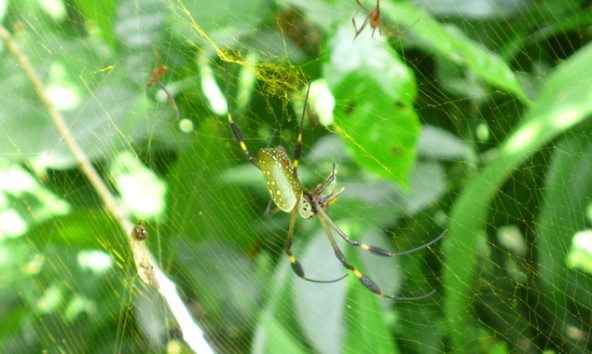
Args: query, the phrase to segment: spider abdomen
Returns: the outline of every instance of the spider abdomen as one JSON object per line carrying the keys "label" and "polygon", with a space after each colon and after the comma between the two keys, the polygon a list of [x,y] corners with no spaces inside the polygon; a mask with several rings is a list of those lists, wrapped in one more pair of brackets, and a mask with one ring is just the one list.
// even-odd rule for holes
{"label": "spider abdomen", "polygon": [[264,148],[259,151],[258,155],[259,163],[267,185],[270,196],[277,207],[284,212],[289,212],[293,210],[296,205],[301,199],[304,188],[294,172],[295,167],[288,157],[283,147],[277,147],[273,148]]}

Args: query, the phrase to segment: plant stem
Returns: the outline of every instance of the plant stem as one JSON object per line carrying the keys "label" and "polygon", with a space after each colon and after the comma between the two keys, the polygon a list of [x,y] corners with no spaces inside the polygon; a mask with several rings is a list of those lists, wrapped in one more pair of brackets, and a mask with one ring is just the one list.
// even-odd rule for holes
{"label": "plant stem", "polygon": [[43,105],[81,170],[88,179],[102,200],[105,208],[117,221],[127,238],[132,251],[138,272],[142,280],[157,289],[168,305],[182,332],[184,340],[197,353],[213,353],[212,349],[205,339],[203,331],[193,319],[178,293],[174,282],[168,278],[158,265],[144,242],[135,240],[131,234],[134,225],[118,201],[110,192],[106,185],[92,165],[88,157],[77,143],[75,139],[63,118],[49,98],[38,75],[33,68],[28,58],[17,43],[13,41],[12,37],[6,28],[0,25],[0,36],[5,42],[11,54],[32,84]]}

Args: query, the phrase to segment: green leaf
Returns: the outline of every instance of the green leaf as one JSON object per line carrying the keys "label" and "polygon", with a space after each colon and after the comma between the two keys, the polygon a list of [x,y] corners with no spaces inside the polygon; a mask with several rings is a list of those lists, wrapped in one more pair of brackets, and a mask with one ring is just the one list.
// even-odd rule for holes
{"label": "green leaf", "polygon": [[92,25],[96,25],[101,31],[102,37],[106,42],[112,46],[115,44],[115,36],[113,32],[113,22],[114,24],[116,6],[119,1],[117,0],[105,0],[98,2],[91,2],[83,0],[75,0],[75,4],[86,19],[88,21],[92,22]]}
{"label": "green leaf", "polygon": [[[350,277],[347,292],[347,297],[345,306],[346,316],[345,314],[347,334],[344,346],[344,353],[360,353],[364,352],[381,353],[398,353],[399,351],[386,318],[397,304],[393,300],[379,297],[368,289],[355,277]],[[388,258],[380,257],[363,250],[346,245],[346,254],[350,260],[361,272],[375,281],[382,291],[386,294],[399,296],[402,282],[397,258]],[[371,245],[390,250],[394,247],[388,242],[381,231],[371,227],[359,225],[350,232],[354,238]],[[359,236],[355,234],[355,229],[364,230]],[[355,257],[356,253],[360,257]]]}
{"label": "green leaf", "polygon": [[292,271],[287,257],[280,257],[279,261],[272,278],[268,292],[263,298],[265,301],[263,308],[260,310],[253,339],[252,353],[276,353],[285,351],[291,353],[307,353],[310,351],[303,344],[301,339],[297,335],[295,318],[292,315],[292,298],[291,294],[290,281],[294,275]]}
{"label": "green leaf", "polygon": [[[74,41],[55,37],[43,38],[44,46],[53,54],[44,56],[35,55],[39,38],[29,35],[19,41],[25,53],[37,59],[32,63],[44,82],[46,91],[53,103],[62,115],[77,142],[90,159],[103,158],[119,147],[129,146],[129,139],[152,138],[156,131],[161,136],[170,135],[171,126],[155,112],[144,94],[136,87],[125,80],[127,73],[123,68],[109,66],[112,54],[100,43],[91,39]],[[10,60],[4,60],[0,69],[0,94],[7,98],[6,103],[0,106],[0,122],[10,139],[1,139],[0,152],[16,161],[31,161],[35,169],[72,167],[75,162],[70,152],[32,88],[31,84],[21,71],[13,69],[14,63]],[[108,66],[111,70],[102,70]]]}
{"label": "green leaf", "polygon": [[[245,249],[256,240],[242,235],[257,235],[252,225],[256,214],[250,207],[250,199],[243,189],[225,182],[222,178],[222,174],[240,154],[240,149],[234,141],[230,144],[226,144],[227,140],[232,138],[226,122],[211,118],[205,118],[196,130],[193,144],[188,149],[183,151],[169,174],[168,183],[170,190],[167,211],[169,215],[166,219],[175,221],[170,227],[175,232],[196,240],[220,239],[237,244],[241,249]],[[259,176],[263,185],[265,180],[258,169],[253,168],[248,172]],[[264,212],[264,206],[261,206],[260,213]]]}
{"label": "green leaf", "polygon": [[440,24],[430,15],[407,3],[383,2],[381,6],[381,12],[385,19],[390,19],[406,28],[404,35],[413,35],[419,40],[418,44],[427,51],[436,53],[456,64],[463,65],[472,70],[484,81],[494,86],[512,93],[525,103],[530,103],[530,99],[526,95],[519,83],[514,73],[499,55],[489,50],[466,36],[458,29]]}
{"label": "green leaf", "polygon": [[419,119],[413,107],[416,94],[415,82],[412,71],[404,65],[395,52],[372,41],[351,41],[351,27],[340,27],[335,38],[330,60],[324,67],[324,75],[335,96],[336,101],[342,103],[336,108],[334,130],[342,136],[347,148],[353,155],[356,162],[383,178],[397,182],[403,186],[408,188],[408,175],[416,156],[416,145],[420,131]]}
{"label": "green leaf", "polygon": [[[200,45],[207,45],[207,53],[211,53],[213,49],[211,45],[215,44],[220,47],[245,44],[238,42],[241,36],[251,36],[256,34],[262,19],[269,15],[273,7],[262,1],[224,0],[203,0],[188,2],[174,1],[174,9],[177,19],[173,24],[173,32],[183,40],[196,41]],[[233,9],[230,17],[228,9]],[[188,31],[188,26],[192,27]]]}
{"label": "green leaf", "polygon": [[218,319],[211,326],[228,333],[245,331],[250,327],[255,314],[256,306],[259,295],[260,285],[252,270],[249,260],[246,255],[230,244],[223,243],[217,240],[201,242],[196,245],[180,239],[174,242],[174,253],[178,260],[182,261],[182,266],[190,275],[193,289],[198,292],[205,308],[208,308],[208,316]]}
{"label": "green leaf", "polygon": [[309,353],[309,350],[298,341],[293,334],[294,332],[291,324],[277,320],[270,311],[264,311],[261,316],[255,333],[256,339],[253,346],[252,353],[260,354],[287,353],[301,354]]}
{"label": "green leaf", "polygon": [[592,230],[588,229],[577,233],[572,237],[572,244],[566,260],[567,264],[570,268],[578,269],[589,274],[592,274]]}
{"label": "green leaf", "polygon": [[[100,209],[94,210],[83,210],[79,209],[71,213],[41,224],[32,229],[28,236],[31,240],[41,245],[49,241],[56,245],[78,248],[101,248],[101,245],[112,242],[122,242],[126,240],[121,230],[110,215]],[[125,243],[121,245],[124,247]]]}
{"label": "green leaf", "polygon": [[592,45],[588,45],[561,64],[548,78],[540,95],[513,134],[504,141],[481,172],[469,180],[451,213],[449,232],[444,241],[444,254],[448,265],[444,268],[445,310],[449,335],[454,339],[453,350],[463,350],[464,345],[472,341],[468,317],[471,312],[467,308],[473,291],[472,286],[475,275],[478,236],[485,228],[491,200],[499,188],[516,168],[552,139],[586,119],[592,117],[592,87],[582,73],[592,72]]}
{"label": "green leaf", "polygon": [[344,353],[362,353],[366,352],[391,354],[400,352],[395,344],[394,339],[386,323],[384,307],[380,306],[378,297],[370,292],[360,284],[356,284],[357,286],[350,289],[348,293],[348,299],[346,303],[346,307],[348,311],[346,318],[346,324],[348,333],[344,347]]}
{"label": "green leaf", "polygon": [[165,38],[166,34],[164,25],[167,13],[166,9],[167,1],[163,0],[121,0],[117,6],[117,15],[114,25],[114,32],[120,42],[128,48],[134,48],[151,47],[155,45]]}
{"label": "green leaf", "polygon": [[[302,330],[313,348],[320,353],[343,353],[344,340],[348,334],[344,326],[346,314],[345,301],[345,287],[347,278],[335,283],[323,284],[307,282],[291,273],[292,280],[293,298],[295,315],[301,325]],[[326,280],[336,279],[348,272],[336,258],[325,233],[317,225],[317,229],[303,251],[300,246],[304,243],[299,242],[294,245],[293,252],[302,266],[307,277],[311,279]],[[319,220],[313,219],[316,224]],[[373,296],[369,292],[367,296]],[[351,279],[351,274],[347,277]]]}
{"label": "green leaf", "polygon": [[446,130],[433,126],[424,126],[418,143],[418,155],[430,158],[448,160],[465,159],[463,160],[474,161],[475,157],[469,146],[458,137]]}
{"label": "green leaf", "polygon": [[71,210],[71,206],[66,202],[58,197],[46,188],[28,171],[18,165],[7,164],[0,160],[0,220],[0,242],[6,238],[21,236],[24,233],[33,225],[49,220],[53,217],[68,214]]}
{"label": "green leaf", "polygon": [[[355,353],[366,352],[371,348],[372,352],[385,353],[395,353],[394,340],[390,334],[386,319],[388,308],[393,304],[392,300],[382,299],[369,290],[341,264],[336,257],[324,232],[320,229],[314,236],[299,259],[307,276],[312,279],[325,280],[335,279],[347,272],[350,273],[345,279],[335,283],[325,284],[306,282],[294,275],[293,280],[293,290],[295,314],[301,324],[302,330],[315,350],[322,353]],[[344,243],[339,239],[337,241],[347,258],[348,262],[376,281],[385,293],[395,294],[401,285],[401,277],[396,268],[397,260],[377,256]],[[361,237],[355,232],[349,232],[352,237],[388,250],[389,246],[381,232],[367,227]],[[345,232],[359,230],[363,227],[350,227],[346,224],[340,223]],[[299,254],[297,247],[293,253]]]}
{"label": "green leaf", "polygon": [[[537,240],[540,268],[539,273],[548,297],[544,307],[550,310],[553,318],[562,319],[553,328],[560,336],[571,327],[579,324],[579,315],[569,304],[575,303],[583,308],[592,309],[592,279],[590,275],[569,267],[567,260],[569,250],[576,234],[590,226],[586,216],[587,210],[590,206],[590,198],[592,190],[592,142],[588,134],[574,133],[565,136],[558,144],[555,150],[546,180],[543,206],[537,222]],[[576,347],[580,347],[584,344],[573,338],[569,342]]]}

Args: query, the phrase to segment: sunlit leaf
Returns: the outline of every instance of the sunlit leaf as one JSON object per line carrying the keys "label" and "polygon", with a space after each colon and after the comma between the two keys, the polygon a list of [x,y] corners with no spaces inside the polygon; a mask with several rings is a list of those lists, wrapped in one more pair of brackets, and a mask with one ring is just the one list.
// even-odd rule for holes
{"label": "sunlit leaf", "polygon": [[341,135],[349,151],[353,154],[355,161],[383,178],[395,181],[408,188],[408,175],[416,155],[416,144],[420,130],[420,126],[417,115],[413,108],[416,91],[413,75],[393,51],[371,41],[360,41],[353,43],[349,41],[350,34],[347,29],[341,28],[334,39],[334,45],[330,60],[325,67],[325,75],[337,101],[342,102],[335,114],[334,130]]}

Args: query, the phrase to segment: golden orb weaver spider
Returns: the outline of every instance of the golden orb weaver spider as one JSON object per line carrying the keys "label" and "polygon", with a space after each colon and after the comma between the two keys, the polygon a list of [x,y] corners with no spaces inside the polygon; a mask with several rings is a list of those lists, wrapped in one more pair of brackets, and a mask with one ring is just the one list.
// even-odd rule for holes
{"label": "golden orb weaver spider", "polygon": [[[333,236],[331,228],[347,243],[380,256],[393,257],[409,254],[428,247],[438,241],[445,235],[446,231],[442,232],[438,237],[423,245],[406,251],[395,253],[351,239],[338,227],[326,213],[327,207],[334,202],[345,188],[334,190],[329,193],[324,193],[335,177],[337,165],[333,164],[332,171],[323,184],[319,184],[311,191],[307,190],[303,185],[298,176],[298,168],[302,150],[302,137],[303,125],[310,88],[309,84],[300,121],[300,127],[294,150],[294,161],[290,161],[285,148],[281,146],[262,148],[258,153],[258,159],[254,158],[247,147],[242,134],[232,117],[229,107],[227,117],[232,132],[249,162],[263,173],[271,199],[279,210],[291,213],[290,223],[284,251],[289,258],[293,271],[301,278],[307,281],[321,283],[329,283],[338,281],[344,278],[347,274],[339,278],[331,280],[318,280],[307,278],[301,265],[291,251],[295,222],[298,214],[305,219],[309,219],[317,215],[323,230],[327,236],[336,256],[343,266],[354,274],[362,283],[368,289],[379,296],[400,301],[418,300],[428,297],[433,294],[435,290],[419,296],[411,297],[402,297],[385,294],[373,280],[360,272],[357,268],[348,262]],[[228,85],[228,67],[226,67],[226,99],[229,106]]]}

